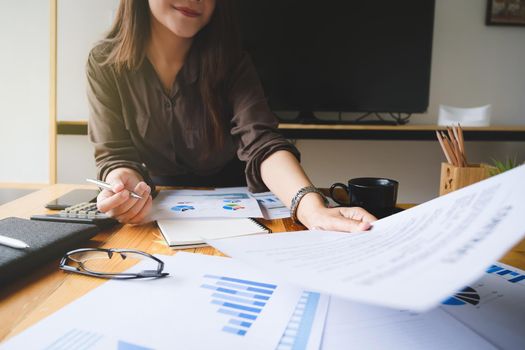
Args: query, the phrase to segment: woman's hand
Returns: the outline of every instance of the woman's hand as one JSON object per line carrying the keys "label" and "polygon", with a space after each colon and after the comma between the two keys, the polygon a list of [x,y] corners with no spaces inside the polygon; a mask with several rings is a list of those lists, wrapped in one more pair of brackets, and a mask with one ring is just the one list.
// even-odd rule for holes
{"label": "woman's hand", "polygon": [[[151,189],[143,180],[140,174],[133,170],[128,168],[118,168],[111,171],[107,176],[105,181],[112,185],[113,191],[104,190],[97,196],[97,206],[98,210],[116,219],[121,223],[137,224],[144,223],[151,209],[152,204]],[[139,199],[131,197],[128,188],[143,198]]]}
{"label": "woman's hand", "polygon": [[318,194],[312,193],[304,196],[299,205],[297,214],[300,221],[309,229],[315,229],[336,231],[351,232],[365,231],[371,228],[373,222],[377,220],[374,216],[363,209],[359,207],[346,207],[328,208],[324,207],[321,198]]}

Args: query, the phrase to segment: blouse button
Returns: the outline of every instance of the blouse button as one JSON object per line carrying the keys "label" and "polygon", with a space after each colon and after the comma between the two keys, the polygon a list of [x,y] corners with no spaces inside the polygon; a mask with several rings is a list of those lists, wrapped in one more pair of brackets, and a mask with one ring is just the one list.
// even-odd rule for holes
{"label": "blouse button", "polygon": [[166,109],[170,109],[171,107],[171,103],[169,102],[165,102],[165,107]]}

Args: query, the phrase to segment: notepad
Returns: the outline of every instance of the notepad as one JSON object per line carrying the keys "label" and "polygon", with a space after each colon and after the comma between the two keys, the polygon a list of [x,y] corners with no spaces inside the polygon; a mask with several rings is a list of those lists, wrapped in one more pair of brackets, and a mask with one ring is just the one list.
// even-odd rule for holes
{"label": "notepad", "polygon": [[180,219],[158,220],[157,223],[166,242],[171,247],[176,249],[206,246],[205,239],[217,239],[247,235],[267,233],[272,232],[268,228],[255,220],[250,218],[233,218],[229,219]]}
{"label": "notepad", "polygon": [[0,286],[17,277],[23,276],[51,260],[59,258],[69,250],[75,249],[81,247],[84,242],[88,240],[101,230],[95,225],[38,221],[24,219],[14,217],[11,217],[0,220],[0,233],[5,236],[21,240],[29,245],[29,248],[23,249],[17,249],[6,246],[0,245]]}

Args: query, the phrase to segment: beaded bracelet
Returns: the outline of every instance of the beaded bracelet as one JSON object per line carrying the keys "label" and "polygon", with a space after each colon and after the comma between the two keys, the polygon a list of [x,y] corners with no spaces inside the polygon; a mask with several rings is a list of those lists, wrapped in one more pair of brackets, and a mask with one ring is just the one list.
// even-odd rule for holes
{"label": "beaded bracelet", "polygon": [[328,205],[328,201],[324,195],[320,190],[315,187],[310,185],[302,188],[298,191],[292,199],[290,208],[292,220],[296,223],[300,223],[300,222],[297,216],[298,207],[300,202],[305,195],[309,193],[315,193],[319,194],[322,198],[325,205],[326,206]]}

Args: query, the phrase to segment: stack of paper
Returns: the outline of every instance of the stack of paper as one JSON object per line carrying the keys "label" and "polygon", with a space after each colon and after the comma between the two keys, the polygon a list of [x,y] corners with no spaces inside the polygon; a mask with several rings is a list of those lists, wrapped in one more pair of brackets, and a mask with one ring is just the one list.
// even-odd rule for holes
{"label": "stack of paper", "polygon": [[213,190],[184,190],[162,191],[155,200],[152,211],[154,220],[156,219],[161,232],[168,245],[173,248],[186,248],[206,245],[204,239],[216,239],[271,232],[268,228],[252,219],[255,218],[276,219],[290,216],[290,212],[278,198],[270,192],[254,194],[249,192],[246,187],[237,187],[235,188],[220,188]]}

